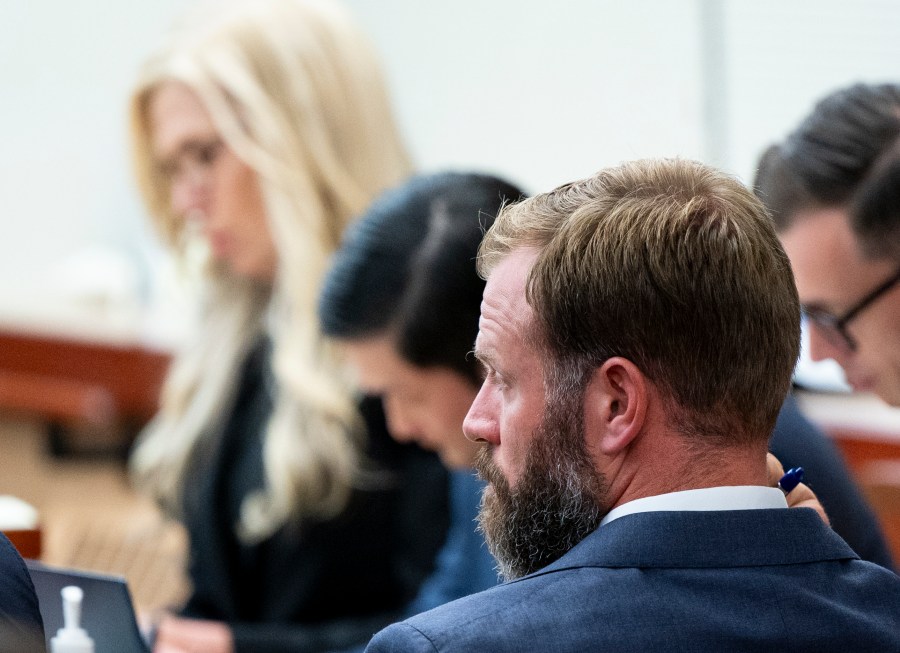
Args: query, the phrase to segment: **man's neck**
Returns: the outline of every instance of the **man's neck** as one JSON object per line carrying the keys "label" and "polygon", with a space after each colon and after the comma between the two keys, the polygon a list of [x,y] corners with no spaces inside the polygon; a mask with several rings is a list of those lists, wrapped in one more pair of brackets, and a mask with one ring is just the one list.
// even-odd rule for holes
{"label": "man's neck", "polygon": [[660,437],[644,438],[631,449],[622,464],[620,473],[612,484],[611,491],[612,507],[640,498],[681,491],[724,486],[767,486],[766,449],[762,444],[749,447],[701,447],[690,443],[679,435],[670,434]]}

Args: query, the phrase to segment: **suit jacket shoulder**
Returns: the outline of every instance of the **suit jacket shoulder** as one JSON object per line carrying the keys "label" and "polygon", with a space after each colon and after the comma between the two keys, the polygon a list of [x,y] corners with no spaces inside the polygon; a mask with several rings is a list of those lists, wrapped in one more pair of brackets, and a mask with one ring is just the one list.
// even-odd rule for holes
{"label": "suit jacket shoulder", "polygon": [[804,651],[900,651],[900,578],[884,568],[862,561],[808,509],[699,512],[662,512],[628,515],[597,530],[566,555],[539,572],[449,604],[382,631],[370,644],[371,653],[410,651],[641,651],[653,650]]}

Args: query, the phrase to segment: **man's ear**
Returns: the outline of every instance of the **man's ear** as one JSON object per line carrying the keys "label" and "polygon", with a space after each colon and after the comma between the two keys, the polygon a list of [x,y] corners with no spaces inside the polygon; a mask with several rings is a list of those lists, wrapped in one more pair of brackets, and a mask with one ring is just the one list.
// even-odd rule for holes
{"label": "man's ear", "polygon": [[595,370],[585,392],[586,429],[599,451],[607,455],[615,455],[630,445],[641,431],[646,419],[649,395],[648,381],[642,372],[630,361],[621,357],[612,357]]}

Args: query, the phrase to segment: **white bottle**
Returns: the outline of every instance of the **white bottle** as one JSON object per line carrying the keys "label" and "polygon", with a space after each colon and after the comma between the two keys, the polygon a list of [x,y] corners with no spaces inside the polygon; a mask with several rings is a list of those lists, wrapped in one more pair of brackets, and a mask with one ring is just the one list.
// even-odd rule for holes
{"label": "white bottle", "polygon": [[51,653],[94,653],[94,643],[85,630],[80,627],[81,607],[83,596],[83,590],[76,586],[66,586],[61,591],[63,605],[64,627],[58,630],[57,635],[51,639]]}

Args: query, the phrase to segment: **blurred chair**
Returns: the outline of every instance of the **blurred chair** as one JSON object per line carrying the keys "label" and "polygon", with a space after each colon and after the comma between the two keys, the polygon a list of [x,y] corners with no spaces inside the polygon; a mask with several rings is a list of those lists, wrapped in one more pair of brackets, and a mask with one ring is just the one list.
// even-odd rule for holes
{"label": "blurred chair", "polygon": [[42,553],[42,531],[39,520],[38,511],[26,501],[10,495],[0,495],[0,532],[6,535],[23,558],[39,559]]}
{"label": "blurred chair", "polygon": [[3,530],[3,534],[6,535],[22,557],[32,559],[40,559],[42,551],[42,533],[40,528],[34,528],[32,529],[17,529]]}

